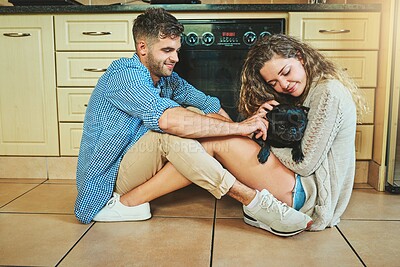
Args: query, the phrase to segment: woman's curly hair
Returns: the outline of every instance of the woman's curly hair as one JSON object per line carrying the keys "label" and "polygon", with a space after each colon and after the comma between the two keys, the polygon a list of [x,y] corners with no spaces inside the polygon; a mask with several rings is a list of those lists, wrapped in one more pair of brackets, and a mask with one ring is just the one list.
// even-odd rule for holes
{"label": "woman's curly hair", "polygon": [[[350,91],[357,108],[357,114],[359,118],[367,109],[364,98],[361,95],[356,84],[342,69],[338,67],[315,49],[294,37],[282,34],[277,34],[259,39],[256,43],[249,51],[241,72],[241,85],[239,101],[239,112],[246,117],[253,115],[258,109],[260,105],[269,100],[274,99],[281,103],[287,103],[302,104],[309,93],[311,83],[327,79],[336,79],[343,83],[346,88]],[[260,73],[261,69],[267,61],[271,60],[275,56],[286,58],[302,58],[307,79],[305,90],[300,97],[294,97],[287,95],[277,93],[262,77]]]}

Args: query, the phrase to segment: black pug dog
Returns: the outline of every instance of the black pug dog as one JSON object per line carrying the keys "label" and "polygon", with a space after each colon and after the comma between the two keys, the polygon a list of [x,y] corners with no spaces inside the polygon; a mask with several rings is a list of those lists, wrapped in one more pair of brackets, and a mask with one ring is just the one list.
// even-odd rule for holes
{"label": "black pug dog", "polygon": [[292,159],[297,163],[301,162],[304,158],[301,146],[301,140],[303,137],[308,121],[307,117],[309,109],[308,107],[283,104],[275,106],[271,111],[267,111],[266,118],[269,122],[269,126],[267,134],[267,138],[264,142],[261,137],[257,139],[253,138],[261,147],[261,148],[258,154],[258,159],[260,163],[265,163],[270,155],[270,146],[281,148],[286,147],[292,148]]}

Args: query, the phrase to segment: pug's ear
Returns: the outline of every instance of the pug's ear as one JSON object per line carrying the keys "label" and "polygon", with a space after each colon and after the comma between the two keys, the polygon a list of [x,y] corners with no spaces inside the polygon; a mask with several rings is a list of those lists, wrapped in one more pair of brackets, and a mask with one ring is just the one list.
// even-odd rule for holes
{"label": "pug's ear", "polygon": [[311,108],[304,106],[299,107],[304,111],[305,114],[309,114],[308,113],[310,109]]}

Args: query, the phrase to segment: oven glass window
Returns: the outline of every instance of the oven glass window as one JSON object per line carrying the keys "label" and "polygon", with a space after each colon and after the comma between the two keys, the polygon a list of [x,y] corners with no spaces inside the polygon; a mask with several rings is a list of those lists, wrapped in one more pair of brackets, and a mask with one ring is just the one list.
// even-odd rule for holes
{"label": "oven glass window", "polygon": [[240,74],[243,63],[247,53],[247,50],[226,50],[222,51],[210,50],[206,51],[200,50],[195,51],[181,51],[179,56],[180,60],[174,70],[182,77],[198,89],[208,94],[219,98],[223,109],[230,115],[233,120],[237,120],[238,118],[237,106],[240,87]]}

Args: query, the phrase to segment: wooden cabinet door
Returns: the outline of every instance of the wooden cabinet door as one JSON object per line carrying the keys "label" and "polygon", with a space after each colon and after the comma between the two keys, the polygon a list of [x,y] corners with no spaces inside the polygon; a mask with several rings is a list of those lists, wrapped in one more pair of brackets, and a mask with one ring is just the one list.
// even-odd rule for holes
{"label": "wooden cabinet door", "polygon": [[0,145],[0,155],[26,155],[55,156],[59,155],[56,96],[53,24],[51,15],[7,15],[0,17]]}

